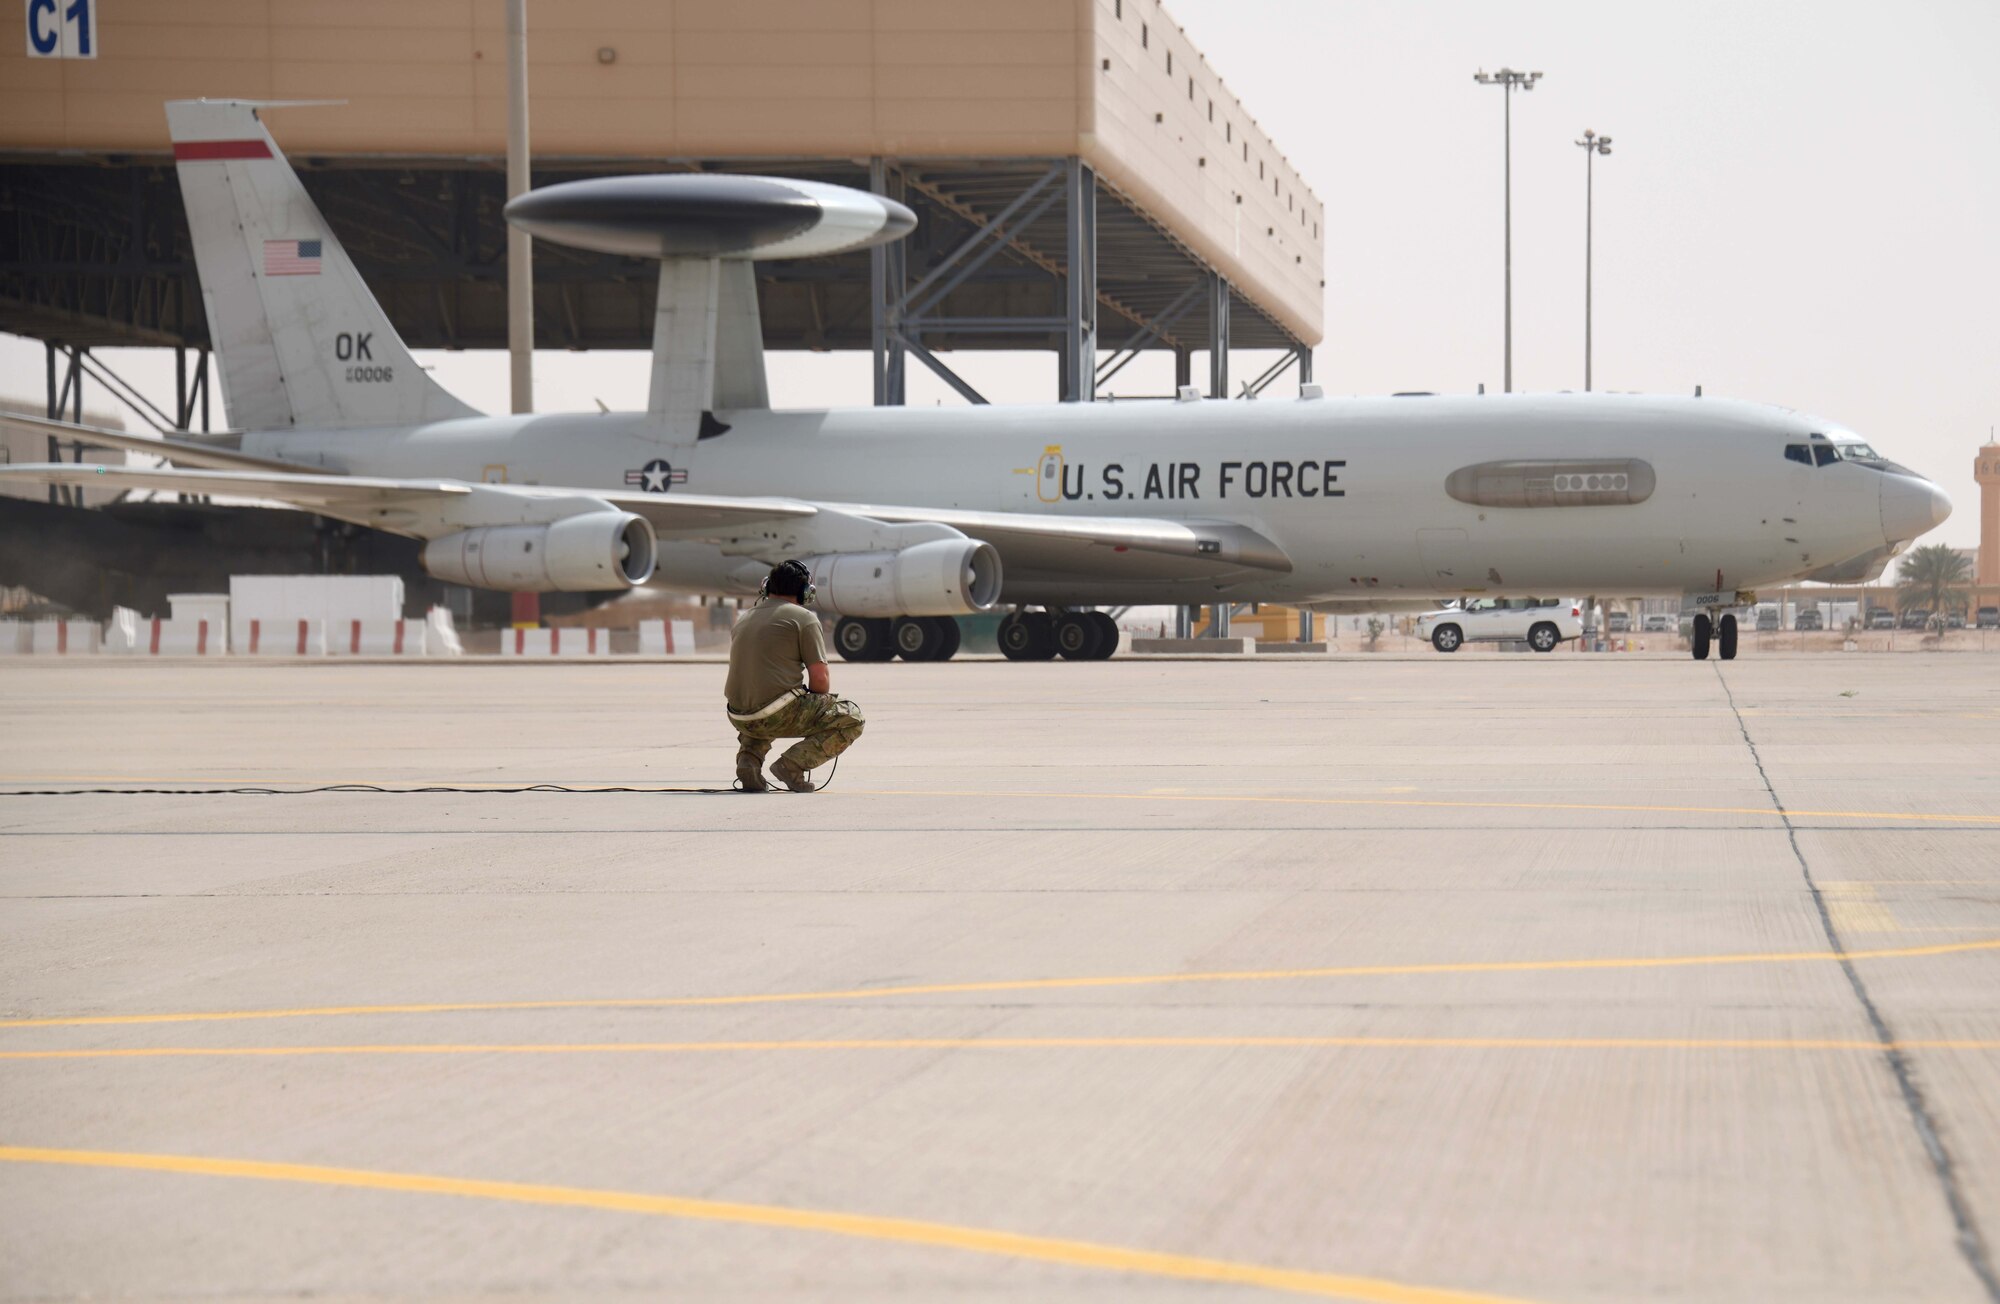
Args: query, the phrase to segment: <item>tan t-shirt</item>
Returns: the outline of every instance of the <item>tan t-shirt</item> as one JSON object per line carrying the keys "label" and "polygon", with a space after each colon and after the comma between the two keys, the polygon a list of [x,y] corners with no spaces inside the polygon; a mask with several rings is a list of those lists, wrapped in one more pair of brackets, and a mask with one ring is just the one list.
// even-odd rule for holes
{"label": "tan t-shirt", "polygon": [[734,627],[725,695],[727,707],[742,714],[757,710],[788,690],[805,685],[804,667],[828,661],[821,623],[808,609],[787,599],[772,596],[742,616]]}

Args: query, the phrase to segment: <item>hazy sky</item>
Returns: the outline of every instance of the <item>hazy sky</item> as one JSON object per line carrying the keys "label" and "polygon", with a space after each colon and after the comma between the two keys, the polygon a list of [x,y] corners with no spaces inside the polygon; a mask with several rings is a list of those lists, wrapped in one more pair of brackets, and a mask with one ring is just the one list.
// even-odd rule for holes
{"label": "hazy sky", "polygon": [[[1582,387],[1584,153],[1572,143],[1587,126],[1615,138],[1611,157],[1597,159],[1595,373],[1597,388],[1730,395],[1784,404],[1840,421],[1947,488],[1958,508],[1935,538],[1965,546],[1977,540],[1970,461],[2000,415],[2000,77],[1986,67],[2000,51],[2000,0],[1702,0],[1520,3],[1483,0],[1175,0],[1166,7],[1328,205],[1326,334],[1314,366],[1330,393],[1501,387],[1501,94],[1471,76],[1506,64],[1546,74],[1514,107],[1515,388],[1550,390]],[[646,368],[638,354],[539,355],[537,407],[643,406]],[[773,399],[785,407],[867,403],[865,355],[773,355]],[[1053,356],[958,355],[960,368],[995,401],[1043,401],[1055,393]],[[507,405],[503,354],[426,354],[442,381],[489,411]],[[0,336],[0,393],[41,398],[40,346]],[[169,354],[111,350],[106,357],[161,398],[172,392]],[[1120,374],[1117,390],[1165,392],[1172,380],[1165,355]],[[912,363],[911,402],[958,401]]]}

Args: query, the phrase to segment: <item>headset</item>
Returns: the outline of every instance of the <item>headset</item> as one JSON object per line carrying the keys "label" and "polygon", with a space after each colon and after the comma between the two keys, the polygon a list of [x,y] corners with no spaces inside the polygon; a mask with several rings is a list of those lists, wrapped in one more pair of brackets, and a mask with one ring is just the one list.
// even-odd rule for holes
{"label": "headset", "polygon": [[810,570],[801,562],[795,559],[787,559],[770,572],[760,586],[758,595],[760,600],[770,596],[772,580],[782,578],[795,582],[798,588],[796,599],[801,605],[810,607],[816,598],[816,586],[813,582]]}

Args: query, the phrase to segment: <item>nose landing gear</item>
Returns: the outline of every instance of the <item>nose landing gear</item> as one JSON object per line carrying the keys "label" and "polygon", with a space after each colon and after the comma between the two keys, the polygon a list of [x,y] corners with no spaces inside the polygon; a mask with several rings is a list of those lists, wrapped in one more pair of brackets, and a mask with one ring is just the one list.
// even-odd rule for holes
{"label": "nose landing gear", "polygon": [[1692,659],[1704,660],[1709,657],[1712,643],[1721,660],[1735,660],[1738,643],[1738,623],[1734,613],[1722,613],[1718,619],[1706,611],[1695,613],[1691,635]]}

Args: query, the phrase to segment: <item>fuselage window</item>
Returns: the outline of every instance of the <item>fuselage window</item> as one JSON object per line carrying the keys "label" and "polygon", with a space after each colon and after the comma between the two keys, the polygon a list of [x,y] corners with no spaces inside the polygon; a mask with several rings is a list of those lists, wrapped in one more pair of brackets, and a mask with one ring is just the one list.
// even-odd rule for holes
{"label": "fuselage window", "polygon": [[1787,459],[1809,466],[1813,465],[1813,459],[1810,449],[1804,445],[1787,445],[1784,452]]}

